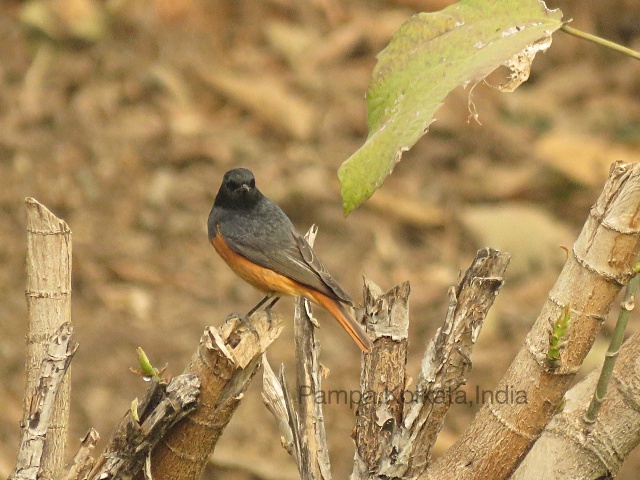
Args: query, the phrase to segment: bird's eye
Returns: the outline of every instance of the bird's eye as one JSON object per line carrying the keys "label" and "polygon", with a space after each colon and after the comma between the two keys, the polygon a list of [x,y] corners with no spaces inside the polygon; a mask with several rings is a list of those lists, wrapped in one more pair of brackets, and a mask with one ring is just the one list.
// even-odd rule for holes
{"label": "bird's eye", "polygon": [[255,179],[251,179],[250,183],[249,181],[249,185],[251,188],[255,188]]}

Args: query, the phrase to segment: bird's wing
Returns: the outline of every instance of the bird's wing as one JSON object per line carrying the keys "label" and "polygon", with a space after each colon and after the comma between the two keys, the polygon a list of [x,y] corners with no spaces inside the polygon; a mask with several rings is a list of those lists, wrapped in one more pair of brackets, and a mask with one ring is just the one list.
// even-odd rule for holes
{"label": "bird's wing", "polygon": [[297,282],[310,287],[340,301],[352,305],[353,303],[350,297],[333,278],[318,259],[308,242],[293,229],[286,239],[280,237],[278,242],[271,243],[263,238],[258,238],[252,235],[236,236],[231,239],[221,230],[222,236],[231,248],[254,263],[277,272]]}
{"label": "bird's wing", "polygon": [[304,237],[293,231],[293,235],[296,242],[296,246],[302,257],[308,266],[310,268],[317,274],[325,285],[342,301],[351,305],[353,305],[353,301],[346,291],[343,290],[336,280],[332,277],[318,258],[312,248]]}

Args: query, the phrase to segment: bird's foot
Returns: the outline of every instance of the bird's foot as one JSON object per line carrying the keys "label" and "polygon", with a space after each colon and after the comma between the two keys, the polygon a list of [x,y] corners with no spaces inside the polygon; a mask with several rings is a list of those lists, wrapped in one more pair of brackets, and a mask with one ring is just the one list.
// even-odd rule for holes
{"label": "bird's foot", "polygon": [[265,310],[264,310],[267,317],[267,320],[269,325],[269,329],[273,328],[272,327],[272,323],[271,308],[265,308]]}
{"label": "bird's foot", "polygon": [[251,333],[255,335],[258,340],[260,340],[259,334],[251,322],[249,316],[244,314],[238,313],[231,313],[227,318],[227,320],[234,318],[236,318],[240,320],[247,328]]}
{"label": "bird's foot", "polygon": [[[269,325],[269,329],[271,329],[273,324],[272,325],[272,320],[271,311],[272,307],[279,301],[280,297],[273,297],[272,301],[263,309],[266,314]],[[261,305],[272,297],[267,296],[248,313],[247,316],[251,316]]]}

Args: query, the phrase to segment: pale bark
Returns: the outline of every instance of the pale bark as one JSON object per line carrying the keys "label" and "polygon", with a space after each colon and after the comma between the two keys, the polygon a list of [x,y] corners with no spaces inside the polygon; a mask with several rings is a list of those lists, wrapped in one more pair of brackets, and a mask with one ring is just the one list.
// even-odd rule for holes
{"label": "pale bark", "polygon": [[84,438],[82,439],[80,447],[69,466],[66,476],[64,480],[75,480],[86,479],[95,461],[95,459],[91,455],[100,437],[98,433],[95,429],[91,428]]}
{"label": "pale bark", "polygon": [[403,404],[406,379],[409,315],[409,299],[410,287],[408,282],[398,285],[385,293],[371,281],[365,278],[364,291],[364,316],[367,326],[367,330],[373,333],[374,343],[372,351],[364,355],[362,360],[360,385],[361,395],[356,414],[356,430],[355,435],[356,449],[351,480],[368,479],[371,472],[378,471],[383,458],[387,455],[394,427],[401,424],[403,416]]}
{"label": "pale bark", "polygon": [[42,471],[49,430],[56,407],[56,397],[71,361],[77,349],[77,344],[72,341],[72,328],[70,324],[64,323],[49,341],[41,366],[37,371],[39,380],[33,396],[30,401],[29,413],[23,426],[22,439],[16,466],[9,480],[33,480],[43,477]]}
{"label": "pale bark", "polygon": [[362,403],[358,410],[356,437],[357,451],[352,479],[377,478],[416,478],[426,467],[433,447],[457,388],[466,382],[466,376],[471,366],[470,355],[486,315],[504,281],[503,277],[511,256],[492,249],[484,249],[479,252],[457,287],[450,290],[450,305],[443,325],[427,345],[416,385],[407,386],[405,369],[408,325],[408,283],[400,285],[384,294],[368,281],[365,286],[365,316],[368,328],[376,338],[373,351],[364,357],[361,381]]}
{"label": "pale bark", "polygon": [[184,373],[196,375],[201,381],[201,391],[196,409],[171,428],[165,437],[158,443],[151,456],[151,471],[155,480],[194,480],[199,478],[223,431],[240,402],[249,383],[259,368],[261,357],[265,350],[282,331],[282,321],[279,316],[262,312],[251,317],[251,328],[237,318],[229,318],[221,328],[208,327],[205,331],[198,349]]}
{"label": "pale bark", "polygon": [[[295,307],[294,324],[294,339],[295,349],[297,390],[294,395],[297,399],[298,415],[300,426],[300,471],[302,480],[331,480],[330,463],[324,425],[324,420],[321,403],[316,400],[316,393],[321,391],[322,368],[319,361],[320,347],[315,334],[315,325],[310,305],[304,298],[297,298]],[[314,224],[305,236],[312,247],[317,233],[317,228]],[[309,387],[309,395],[301,395],[301,388]]]}
{"label": "pale bark", "polygon": [[[65,222],[54,215],[44,206],[32,198],[26,198],[27,232],[26,296],[29,316],[29,323],[27,336],[26,381],[22,421],[23,428],[28,424],[31,413],[31,402],[40,381],[40,369],[49,340],[63,324],[71,322],[71,266],[72,260],[71,231]],[[69,413],[70,382],[68,373],[62,379],[57,392],[49,425],[46,434],[46,442],[41,463],[40,478],[58,479],[62,477],[62,470],[64,466]]]}
{"label": "pale bark", "polygon": [[635,334],[624,343],[615,366],[609,388],[594,425],[585,424],[583,418],[598,379],[599,369],[589,374],[584,380],[567,392],[565,404],[561,412],[553,418],[513,476],[512,480],[537,480],[541,478],[552,480],[558,479],[589,480],[601,478],[615,478],[624,460],[640,441],[640,334]]}
{"label": "pale bark", "polygon": [[[627,283],[640,248],[640,164],[615,163],[603,191],[590,213],[585,225],[562,271],[525,343],[496,389],[503,390],[522,391],[526,393],[526,403],[508,402],[501,404],[485,404],[472,423],[449,451],[432,465],[422,479],[503,479],[512,474],[557,410],[579,367],[591,347],[603,321],[623,285]],[[551,369],[546,361],[551,327],[566,305],[570,306],[571,324],[565,338],[566,342],[560,353],[560,367]]]}
{"label": "pale bark", "polygon": [[384,472],[389,475],[402,472],[405,477],[414,478],[421,474],[428,465],[432,450],[456,391],[467,381],[467,376],[472,366],[471,360],[472,350],[479,335],[488,312],[504,282],[504,275],[510,261],[511,255],[489,248],[478,251],[474,260],[457,287],[450,290],[450,307],[444,325],[437,331],[433,340],[428,344],[415,391],[423,393],[420,401],[410,404],[410,409],[405,414],[403,426],[394,439],[394,444],[401,453],[392,461]]}

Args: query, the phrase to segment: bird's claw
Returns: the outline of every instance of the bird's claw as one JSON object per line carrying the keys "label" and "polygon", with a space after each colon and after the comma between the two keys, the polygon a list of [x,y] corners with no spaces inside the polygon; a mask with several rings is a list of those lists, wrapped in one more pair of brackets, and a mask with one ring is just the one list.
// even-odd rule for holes
{"label": "bird's claw", "polygon": [[[251,322],[250,317],[244,314],[236,313],[232,313],[226,318],[229,319],[236,318],[242,322],[253,335],[255,335],[259,342],[260,337],[257,331]],[[270,322],[270,317],[269,320]]]}
{"label": "bird's claw", "polygon": [[272,322],[271,309],[272,308],[268,307],[263,311],[265,311],[267,318],[268,323],[269,325],[269,329],[273,328],[272,327]]}

